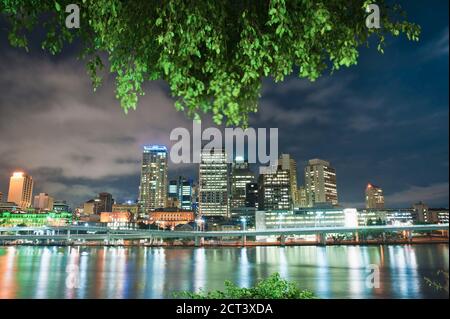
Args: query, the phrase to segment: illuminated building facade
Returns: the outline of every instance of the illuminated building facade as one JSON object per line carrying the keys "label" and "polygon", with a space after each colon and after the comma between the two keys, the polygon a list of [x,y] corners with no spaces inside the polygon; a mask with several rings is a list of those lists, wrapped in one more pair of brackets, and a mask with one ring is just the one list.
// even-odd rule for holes
{"label": "illuminated building facade", "polygon": [[369,183],[366,188],[365,193],[365,198],[366,208],[369,209],[383,209],[385,203],[384,199],[383,190],[379,187],[370,183]]}
{"label": "illuminated building facade", "polygon": [[133,228],[134,224],[133,223],[133,216],[130,212],[124,211],[126,212],[102,212],[100,215],[100,222],[105,224],[109,227],[115,229],[126,229]]}
{"label": "illuminated building facade", "polygon": [[212,150],[203,150],[201,154],[201,161],[199,167],[199,185],[198,208],[199,215],[204,216],[219,216],[228,217],[230,216],[229,193],[229,172],[225,150],[219,149],[214,149]]}
{"label": "illuminated building facade", "polygon": [[338,198],[336,178],[336,173],[335,169],[331,167],[329,162],[319,159],[309,160],[305,170],[305,185],[307,198],[309,207],[313,207],[317,204],[329,203],[333,205],[338,205]]}
{"label": "illuminated building facade", "polygon": [[135,219],[138,217],[139,213],[139,206],[140,205],[129,202],[127,203],[117,204],[113,204],[112,211],[113,212],[127,212],[131,214],[134,220]]}
{"label": "illuminated building facade", "polygon": [[187,179],[180,176],[178,184],[178,189],[179,207],[183,210],[192,210],[193,208],[193,184],[192,180]]}
{"label": "illuminated building facade", "polygon": [[352,208],[341,209],[333,208],[322,209],[318,208],[306,208],[302,209],[287,210],[257,211],[256,214],[256,230],[283,228],[323,227],[358,227],[358,213],[356,209]]}
{"label": "illuminated building facade", "polygon": [[255,179],[254,173],[250,171],[248,162],[242,158],[238,156],[235,160],[232,165],[231,180],[231,209],[239,208],[246,206],[246,188],[248,184],[254,183]]}
{"label": "illuminated building facade", "polygon": [[166,146],[153,145],[151,146],[144,146],[142,163],[139,202],[145,215],[150,210],[167,207],[167,195],[168,179],[167,175],[168,165],[168,154]]}
{"label": "illuminated building facade", "polygon": [[11,212],[2,212],[0,215],[0,225],[4,227],[24,226],[28,227],[51,226],[63,226],[71,224],[73,218],[71,213],[63,212],[59,213],[55,212],[39,213],[33,213]]}
{"label": "illuminated building facade", "polygon": [[298,197],[295,208],[296,207],[303,208],[308,207],[308,199],[306,189],[304,186],[300,186],[299,188],[298,186],[297,195]]}
{"label": "illuminated building facade", "polygon": [[193,211],[162,210],[164,211],[155,211],[150,213],[149,218],[149,224],[155,224],[159,227],[164,228],[174,228],[178,225],[182,225],[195,221],[195,215]]}
{"label": "illuminated building facade", "polygon": [[46,211],[50,211],[54,209],[54,198],[45,193],[39,193],[41,194],[35,196],[34,199],[33,207],[38,210]]}
{"label": "illuminated building facade", "polygon": [[11,178],[10,181],[8,196],[8,202],[12,202],[18,205],[22,209],[26,209],[30,207],[32,203],[33,181],[32,177],[22,172],[15,172]]}
{"label": "illuminated building facade", "polygon": [[290,179],[291,200],[293,205],[296,206],[298,205],[298,199],[299,201],[298,194],[297,173],[297,165],[295,160],[288,154],[281,154],[280,158],[279,159],[279,165],[281,165],[281,169],[287,171],[289,171]]}
{"label": "illuminated building facade", "polygon": [[290,172],[287,170],[282,170],[280,165],[276,171],[269,171],[259,175],[259,181],[258,183],[259,187],[258,196],[259,200],[258,209],[263,210],[277,210],[292,209],[291,186]]}
{"label": "illuminated building facade", "polygon": [[257,183],[247,183],[246,186],[245,203],[245,207],[252,208],[258,208],[258,196],[259,188]]}
{"label": "illuminated building facade", "polygon": [[411,225],[413,222],[413,209],[381,209],[383,210],[371,209],[339,208],[324,208],[312,207],[310,208],[302,208],[291,210],[281,210],[257,211],[255,215],[257,230],[281,228],[323,227],[351,227],[377,225]]}

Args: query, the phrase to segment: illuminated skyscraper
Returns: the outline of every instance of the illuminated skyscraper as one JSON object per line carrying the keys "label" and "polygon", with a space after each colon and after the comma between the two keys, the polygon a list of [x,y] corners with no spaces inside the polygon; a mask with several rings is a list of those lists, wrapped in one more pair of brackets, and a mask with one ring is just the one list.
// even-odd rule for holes
{"label": "illuminated skyscraper", "polygon": [[280,164],[276,171],[264,173],[259,175],[259,190],[258,195],[259,201],[258,210],[277,210],[292,209],[291,187],[290,172],[287,170],[283,170]]}
{"label": "illuminated skyscraper", "polygon": [[193,208],[193,181],[182,177],[180,177],[178,183],[178,195],[180,206],[181,209],[186,210],[192,210]]}
{"label": "illuminated skyscraper", "polygon": [[338,205],[338,199],[335,169],[331,167],[329,162],[319,159],[314,159],[310,160],[305,168],[305,181],[306,193],[308,201],[308,206],[312,206],[319,204],[328,203],[334,205]]}
{"label": "illuminated skyscraper", "polygon": [[366,188],[365,193],[366,208],[369,209],[383,209],[384,207],[384,198],[383,191],[381,188],[370,183],[369,182]]}
{"label": "illuminated skyscraper", "polygon": [[304,186],[300,186],[297,191],[298,201],[297,199],[296,207],[300,207],[303,208],[308,207],[308,199],[306,189]]}
{"label": "illuminated skyscraper", "polygon": [[236,208],[245,207],[246,195],[246,185],[254,182],[255,178],[254,173],[250,171],[248,162],[242,158],[238,156],[232,165],[231,180],[231,209]]}
{"label": "illuminated skyscraper", "polygon": [[11,178],[10,181],[8,196],[8,202],[12,202],[19,206],[22,210],[30,207],[32,202],[33,180],[31,176],[29,176],[22,172],[15,172]]}
{"label": "illuminated skyscraper", "polygon": [[217,149],[202,151],[201,156],[201,162],[199,166],[199,194],[198,211],[201,216],[217,216],[230,217],[229,196],[229,172],[226,154],[224,150]]}
{"label": "illuminated skyscraper", "polygon": [[148,210],[152,210],[166,207],[167,201],[168,179],[167,175],[168,163],[168,154],[166,146],[153,145],[151,146],[144,146],[142,165],[139,202],[141,206],[144,214],[148,213]]}
{"label": "illuminated skyscraper", "polygon": [[297,206],[299,197],[297,183],[297,165],[294,159],[288,154],[281,154],[280,158],[279,159],[279,165],[281,165],[281,169],[284,170],[289,171],[290,179],[291,200],[294,206]]}
{"label": "illuminated skyscraper", "polygon": [[258,208],[258,184],[256,183],[248,183],[247,185],[246,183],[246,188],[245,207],[254,208]]}

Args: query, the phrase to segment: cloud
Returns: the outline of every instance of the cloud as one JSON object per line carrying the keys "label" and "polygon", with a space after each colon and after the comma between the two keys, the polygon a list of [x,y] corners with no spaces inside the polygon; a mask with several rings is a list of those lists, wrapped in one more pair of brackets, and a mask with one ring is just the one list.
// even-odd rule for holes
{"label": "cloud", "polygon": [[[2,90],[0,97],[0,178],[0,189],[7,190],[7,179],[13,169],[22,169],[37,177],[36,182],[39,189],[61,195],[67,190],[66,196],[87,195],[92,189],[88,185],[102,179],[133,175],[139,175],[142,146],[146,144],[171,144],[169,138],[171,129],[179,126],[191,127],[192,123],[184,114],[175,110],[172,101],[161,83],[150,84],[146,87],[147,95],[141,98],[137,110],[125,115],[114,95],[114,84],[112,78],[107,78],[103,86],[94,94],[82,62],[72,62],[76,59],[53,61],[42,57],[38,58],[31,55],[2,53],[0,57],[0,86]],[[47,180],[56,178],[67,181],[78,179],[84,179],[83,185],[65,185]],[[47,177],[42,176],[43,171]]]}
{"label": "cloud", "polygon": [[440,34],[440,35],[429,42],[420,52],[424,60],[430,60],[447,56],[448,58],[449,50],[449,27],[447,26]]}
{"label": "cloud", "polygon": [[409,206],[417,202],[422,201],[430,205],[437,201],[440,202],[447,201],[448,206],[449,182],[444,182],[442,183],[437,183],[426,186],[412,186],[405,190],[386,196],[385,200],[387,205],[391,206],[400,205],[407,205]]}

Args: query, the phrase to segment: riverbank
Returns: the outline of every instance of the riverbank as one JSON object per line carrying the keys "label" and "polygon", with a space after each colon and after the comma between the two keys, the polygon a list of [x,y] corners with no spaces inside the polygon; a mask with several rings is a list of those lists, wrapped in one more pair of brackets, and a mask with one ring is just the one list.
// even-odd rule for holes
{"label": "riverbank", "polygon": [[262,247],[285,246],[363,246],[386,245],[413,245],[436,244],[449,244],[449,238],[443,237],[427,237],[425,238],[399,239],[375,240],[342,240],[338,241],[332,240],[327,240],[326,244],[313,241],[299,240],[287,240],[283,245],[278,241],[271,242],[255,241],[246,240],[245,243],[241,240],[233,241],[206,241],[197,246],[194,241],[186,242],[180,242],[174,241],[172,242],[158,241],[150,243],[146,242],[130,241],[120,241],[112,243],[99,242],[95,241],[87,242],[75,242],[69,243],[65,242],[50,242],[40,243],[0,242],[0,246],[64,246],[109,247],[116,247],[120,246],[127,247],[207,247],[215,248],[226,247]]}

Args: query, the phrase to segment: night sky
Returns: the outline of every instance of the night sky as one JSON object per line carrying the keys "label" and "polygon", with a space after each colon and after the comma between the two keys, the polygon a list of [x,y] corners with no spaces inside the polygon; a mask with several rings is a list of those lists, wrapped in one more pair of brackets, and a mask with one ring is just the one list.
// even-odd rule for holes
{"label": "night sky", "polygon": [[[319,158],[329,160],[336,169],[340,204],[349,206],[363,207],[365,186],[369,181],[384,188],[387,207],[410,207],[412,203],[422,200],[434,207],[448,207],[449,145],[448,135],[449,107],[449,53],[448,0],[433,1],[404,1],[403,6],[408,13],[409,19],[422,25],[422,33],[420,43],[409,42],[404,38],[389,38],[384,55],[378,54],[374,48],[362,49],[358,65],[339,71],[332,75],[326,74],[314,84],[291,76],[282,83],[275,84],[270,80],[265,80],[259,113],[251,117],[250,125],[255,128],[279,127],[279,152],[290,153],[297,160],[299,184],[303,183],[303,166],[308,159]],[[9,47],[4,21],[0,21],[0,191],[6,194],[11,173],[18,168],[32,175],[35,181],[35,193],[46,192],[58,199],[64,199],[77,205],[103,191],[111,192],[118,201],[135,200],[138,195],[141,149],[144,144],[171,144],[168,137],[174,127],[191,128],[192,122],[175,110],[166,83],[158,82],[145,85],[146,96],[141,98],[137,110],[125,115],[115,98],[113,77],[108,77],[102,87],[94,93],[83,62],[76,59],[76,45],[67,47],[61,56],[53,57],[39,48],[40,33],[34,34],[30,53]],[[173,165],[169,164],[169,177],[181,174],[197,179],[197,165]],[[203,126],[209,126],[212,121],[205,119]]]}

